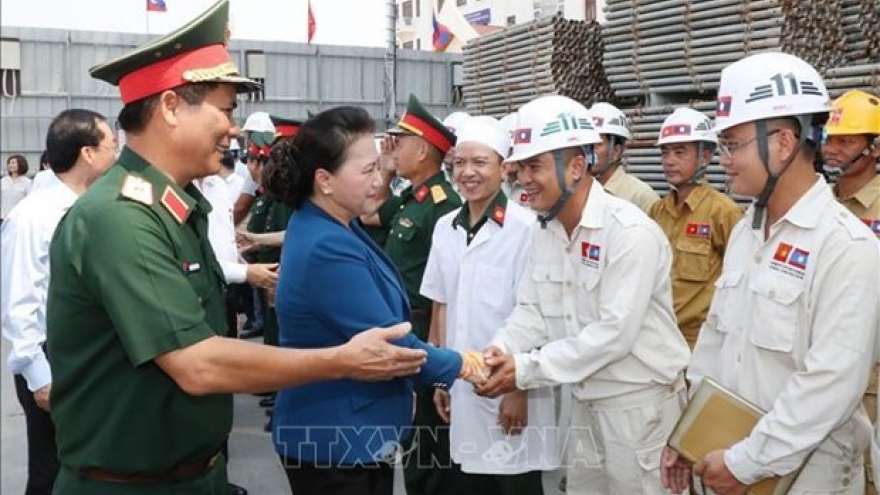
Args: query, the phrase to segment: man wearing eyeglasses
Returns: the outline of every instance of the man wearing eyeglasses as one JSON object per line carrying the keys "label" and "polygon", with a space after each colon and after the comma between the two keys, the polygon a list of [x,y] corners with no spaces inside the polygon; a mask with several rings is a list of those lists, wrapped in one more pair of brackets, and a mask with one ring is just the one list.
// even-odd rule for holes
{"label": "man wearing eyeglasses", "polygon": [[[863,454],[869,443],[871,427],[861,402],[874,358],[874,344],[880,294],[880,251],[872,231],[837,202],[828,184],[813,171],[814,146],[812,127],[827,117],[831,102],[819,72],[801,59],[784,53],[765,53],[746,57],[722,70],[716,118],[721,158],[732,193],[755,198],[754,203],[733,230],[706,323],[702,326],[688,371],[688,379],[694,387],[707,377],[766,412],[745,438],[726,449],[712,451],[699,460],[692,470],[707,488],[720,495],[746,493],[750,484],[802,470],[788,493],[795,495],[818,493],[862,495],[865,489]],[[665,485],[680,494],[689,480],[689,466],[667,449],[661,466]]]}
{"label": "man wearing eyeglasses", "polygon": [[28,447],[28,478],[26,490],[27,495],[50,494],[58,471],[54,425],[50,416],[49,394],[52,384],[52,377],[45,350],[46,330],[46,304],[49,281],[49,245],[58,222],[80,195],[113,164],[117,150],[115,135],[102,115],[88,110],[69,109],[56,116],[50,125],[46,139],[48,160],[59,182],[28,195],[5,219],[2,229],[2,334],[10,343],[9,366],[14,375],[16,392],[25,415]]}

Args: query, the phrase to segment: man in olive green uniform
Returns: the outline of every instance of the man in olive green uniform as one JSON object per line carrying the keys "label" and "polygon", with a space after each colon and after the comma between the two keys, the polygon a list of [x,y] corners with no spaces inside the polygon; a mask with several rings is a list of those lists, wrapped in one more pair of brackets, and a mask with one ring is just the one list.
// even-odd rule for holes
{"label": "man in olive green uniform", "polygon": [[[880,176],[877,172],[877,164],[880,159],[880,97],[862,91],[854,90],[846,93],[833,102],[830,117],[825,127],[826,139],[822,146],[823,161],[827,170],[839,177],[834,189],[835,196],[845,207],[864,222],[880,240]],[[864,398],[863,403],[872,422],[876,422],[877,410],[878,376],[880,369],[875,365]],[[874,464],[880,459],[871,459],[866,453],[866,494],[875,494]]]}
{"label": "man in olive green uniform", "polygon": [[723,258],[731,231],[742,215],[742,211],[730,198],[714,189],[706,183],[705,176],[718,142],[709,118],[695,110],[683,107],[675,110],[663,123],[657,144],[661,149],[663,170],[671,189],[665,198],[650,207],[649,214],[660,226],[668,238],[673,250],[673,263],[671,277],[674,307],[679,327],[692,350],[695,345],[700,328],[705,320],[714,292],[714,285],[721,271]]}
{"label": "man in olive green uniform", "polygon": [[165,37],[91,70],[92,76],[119,86],[124,106],[118,118],[128,142],[116,164],[81,197],[58,226],[50,250],[51,282],[48,295],[47,352],[53,376],[51,402],[61,468],[53,491],[57,495],[206,495],[227,495],[226,462],[219,449],[231,431],[232,393],[272,390],[312,381],[348,377],[379,379],[410,374],[424,361],[424,353],[390,345],[386,339],[399,337],[406,329],[376,329],[337,348],[307,351],[263,346],[224,337],[226,330],[222,272],[209,243],[207,228],[208,203],[192,184],[193,179],[217,173],[230,142],[239,132],[232,118],[237,92],[258,86],[239,75],[224,45],[228,19],[228,0],[221,0],[204,14]]}
{"label": "man in olive green uniform", "polygon": [[[384,249],[401,273],[412,310],[413,332],[426,342],[431,319],[432,302],[419,293],[430,250],[435,224],[441,217],[462,205],[460,198],[446,179],[441,167],[446,154],[455,142],[455,135],[425,109],[414,95],[410,95],[408,105],[396,128],[388,131],[396,138],[393,152],[398,174],[411,182],[411,186],[404,190],[399,197],[390,197],[379,210],[379,220],[389,233]],[[406,461],[405,474],[407,493],[411,495],[429,495],[450,493],[454,489],[451,478],[448,427],[438,415],[433,404],[433,389],[418,389],[412,452]]]}

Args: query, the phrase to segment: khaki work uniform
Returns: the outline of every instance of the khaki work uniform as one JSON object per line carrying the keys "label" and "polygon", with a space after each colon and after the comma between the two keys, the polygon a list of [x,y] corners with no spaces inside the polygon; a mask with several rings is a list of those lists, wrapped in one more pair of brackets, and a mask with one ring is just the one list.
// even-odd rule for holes
{"label": "khaki work uniform", "polygon": [[635,176],[626,172],[622,166],[618,167],[604,185],[606,191],[617,197],[628,201],[639,207],[643,212],[648,213],[652,205],[660,200],[660,196],[647,184]]}
{"label": "khaki work uniform", "polygon": [[[875,235],[880,239],[880,174],[852,196],[843,199],[837,194],[838,200],[872,230]],[[878,405],[877,399],[878,387],[878,374],[880,374],[880,368],[876,363],[870,377],[869,383],[863,401],[865,408],[872,423],[876,422]],[[874,476],[872,467],[873,463],[870,456],[866,456],[867,494],[874,495]],[[880,333],[880,327],[877,332]]]}
{"label": "khaki work uniform", "polygon": [[864,490],[863,455],[869,444],[871,427],[860,401],[874,360],[874,343],[880,294],[880,248],[868,229],[835,201],[830,188],[821,177],[770,230],[766,240],[761,230],[750,229],[751,207],[733,230],[706,323],[702,328],[687,375],[693,385],[707,376],[767,412],[747,438],[732,446],[724,457],[729,470],[742,482],[750,484],[769,476],[787,474],[805,465],[789,494],[862,494]]}
{"label": "khaki work uniform", "polygon": [[675,193],[671,192],[662,200],[650,207],[649,216],[656,221],[669,239],[673,252],[673,261],[671,277],[674,306],[679,328],[692,349],[695,344],[700,327],[705,320],[714,291],[715,282],[720,274],[722,261],[733,225],[742,217],[742,211],[730,198],[707,185],[698,185],[690,193],[681,207],[677,206]]}
{"label": "khaki work uniform", "polygon": [[[48,298],[48,353],[53,375],[51,398],[61,469],[55,487],[55,495],[199,494],[223,495],[228,491],[225,461],[218,452],[232,429],[232,398],[230,394],[187,395],[154,361],[157,357],[226,332],[223,274],[209,243],[207,216],[211,206],[192,184],[182,189],[130,149],[124,148],[117,163],[78,200],[58,226],[50,251],[51,281]],[[127,478],[126,482],[107,481],[108,477]]]}
{"label": "khaki work uniform", "polygon": [[657,225],[633,205],[607,193],[597,181],[593,181],[580,223],[569,238],[559,220],[552,220],[545,229],[536,229],[526,270],[521,283],[515,307],[504,328],[493,338],[493,344],[515,355],[516,383],[521,390],[572,383],[572,417],[567,439],[567,491],[568,495],[666,494],[659,476],[660,456],[667,439],[680,414],[684,395],[683,371],[690,357],[687,345],[676,325],[671,298],[670,270],[673,256],[667,240]]}

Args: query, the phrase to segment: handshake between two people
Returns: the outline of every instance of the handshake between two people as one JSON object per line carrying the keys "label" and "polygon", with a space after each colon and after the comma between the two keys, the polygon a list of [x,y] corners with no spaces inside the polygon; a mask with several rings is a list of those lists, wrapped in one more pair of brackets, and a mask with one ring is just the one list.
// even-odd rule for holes
{"label": "handshake between two people", "polygon": [[516,379],[514,356],[505,353],[493,345],[482,351],[469,350],[461,352],[463,363],[459,378],[464,380],[474,385],[475,391],[480,396],[494,398],[516,390]]}

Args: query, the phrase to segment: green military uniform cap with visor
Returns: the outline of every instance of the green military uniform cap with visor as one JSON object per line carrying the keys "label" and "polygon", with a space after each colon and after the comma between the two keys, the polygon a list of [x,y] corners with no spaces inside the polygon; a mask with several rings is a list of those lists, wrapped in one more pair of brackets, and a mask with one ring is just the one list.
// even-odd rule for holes
{"label": "green military uniform cap with visor", "polygon": [[162,92],[191,83],[206,82],[235,84],[240,93],[261,89],[261,84],[241,76],[227,49],[229,33],[229,0],[221,0],[197,18],[165,36],[124,55],[89,69],[92,77],[120,87],[121,100],[125,105]]}
{"label": "green military uniform cap with visor", "polygon": [[[158,357],[226,333],[224,284],[222,271],[207,236],[209,203],[192,184],[180,185],[131,147],[124,147],[116,163],[77,201],[58,225],[50,251],[52,283],[49,288],[47,349],[53,375],[52,410],[61,467],[53,493],[60,495],[226,494],[229,490],[221,447],[231,431],[233,398],[228,394],[189,395],[154,362]],[[94,77],[119,86],[122,100],[128,106],[177,87],[204,82],[229,83],[245,91],[259,85],[238,75],[225,48],[229,0],[223,0],[193,21],[162,38],[91,70]]]}
{"label": "green military uniform cap with visor", "polygon": [[416,135],[424,139],[444,155],[455,145],[456,135],[428,111],[424,107],[415,95],[410,94],[407,106],[396,127],[388,130],[388,134],[397,135]]}

